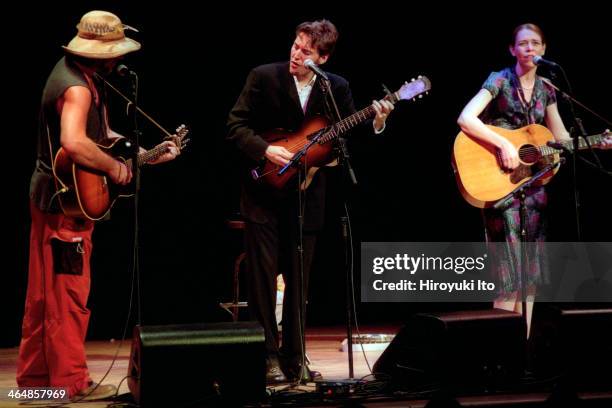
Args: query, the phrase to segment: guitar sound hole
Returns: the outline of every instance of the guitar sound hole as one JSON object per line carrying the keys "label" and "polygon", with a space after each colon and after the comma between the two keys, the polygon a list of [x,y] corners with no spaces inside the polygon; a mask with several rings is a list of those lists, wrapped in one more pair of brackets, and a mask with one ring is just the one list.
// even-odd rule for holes
{"label": "guitar sound hole", "polygon": [[531,165],[537,162],[541,158],[541,154],[536,146],[529,144],[525,144],[519,148],[519,156],[520,160],[526,164]]}

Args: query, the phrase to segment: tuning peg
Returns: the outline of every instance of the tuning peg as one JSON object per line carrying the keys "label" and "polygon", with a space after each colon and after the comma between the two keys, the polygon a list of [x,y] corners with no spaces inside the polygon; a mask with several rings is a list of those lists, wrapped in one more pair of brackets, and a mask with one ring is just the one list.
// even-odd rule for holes
{"label": "tuning peg", "polygon": [[424,93],[427,95],[430,93],[427,91]]}
{"label": "tuning peg", "polygon": [[416,98],[412,98],[412,101],[416,101]]}
{"label": "tuning peg", "polygon": [[421,94],[417,97],[420,99],[424,96]]}
{"label": "tuning peg", "polygon": [[406,81],[403,83],[406,85],[409,83]]}
{"label": "tuning peg", "polygon": [[391,95],[391,92],[385,84],[382,84],[383,91],[384,91],[387,96]]}
{"label": "tuning peg", "polygon": [[411,82],[414,82],[415,80],[415,78],[413,78],[412,77]]}
{"label": "tuning peg", "polygon": [[418,75],[418,79],[421,79],[422,77],[422,75]]}

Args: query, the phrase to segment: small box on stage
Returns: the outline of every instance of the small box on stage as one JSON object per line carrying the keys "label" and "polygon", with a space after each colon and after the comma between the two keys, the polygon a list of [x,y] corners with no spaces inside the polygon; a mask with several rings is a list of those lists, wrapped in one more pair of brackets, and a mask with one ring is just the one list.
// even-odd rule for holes
{"label": "small box on stage", "polygon": [[359,388],[367,383],[366,381],[355,379],[341,379],[335,380],[331,379],[329,380],[315,380],[316,392],[325,398],[340,397],[347,397],[353,395]]}
{"label": "small box on stage", "polygon": [[575,303],[577,304],[536,304],[534,315],[532,342],[532,352],[534,357],[535,373],[539,378],[556,378],[556,381],[578,390],[589,391],[593,390],[612,391],[612,304],[596,305]]}
{"label": "small box on stage", "polygon": [[412,389],[425,386],[437,386],[458,393],[495,391],[517,383],[524,370],[524,359],[526,330],[521,314],[501,310],[491,309],[432,314],[417,314],[409,319],[374,365],[374,373],[378,379],[389,381],[391,388]]}
{"label": "small box on stage", "polygon": [[128,386],[137,403],[144,407],[157,406],[177,406],[200,403],[203,407],[214,400],[245,401],[258,401],[265,396],[265,348],[263,328],[255,322],[223,323],[156,326],[135,326],[128,371]]}

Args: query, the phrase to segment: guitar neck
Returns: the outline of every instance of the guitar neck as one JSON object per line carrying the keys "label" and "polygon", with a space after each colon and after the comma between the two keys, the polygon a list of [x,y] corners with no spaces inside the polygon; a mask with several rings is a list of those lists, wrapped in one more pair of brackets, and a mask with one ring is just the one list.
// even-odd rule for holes
{"label": "guitar neck", "polygon": [[[583,150],[589,148],[589,144],[592,147],[599,147],[601,144],[605,134],[598,134],[596,135],[588,136],[579,138],[578,150]],[[556,154],[560,153],[563,149],[559,149],[545,145],[538,148],[543,156],[547,156]],[[571,151],[574,150],[574,143],[572,139],[567,141],[559,142],[566,149]]]}
{"label": "guitar neck", "polygon": [[[371,104],[367,107],[345,118],[333,125],[333,127],[324,135],[319,139],[320,143],[325,143],[330,141],[345,133],[359,124],[375,116],[376,112]],[[388,95],[383,99],[395,104],[400,99],[396,92]]]}
{"label": "guitar neck", "polygon": [[[167,152],[169,148],[165,144],[161,144],[145,152],[138,155],[137,160],[138,166],[140,167],[145,164],[158,158]],[[131,164],[132,160],[128,160],[128,164]]]}

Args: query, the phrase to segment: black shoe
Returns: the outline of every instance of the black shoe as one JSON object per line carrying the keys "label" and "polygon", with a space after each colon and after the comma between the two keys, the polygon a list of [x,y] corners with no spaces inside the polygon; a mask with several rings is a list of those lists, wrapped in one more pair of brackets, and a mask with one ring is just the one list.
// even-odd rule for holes
{"label": "black shoe", "polygon": [[288,382],[287,378],[281,369],[279,363],[278,358],[272,357],[266,360],[267,371],[266,372],[266,384],[274,384],[279,383]]}

